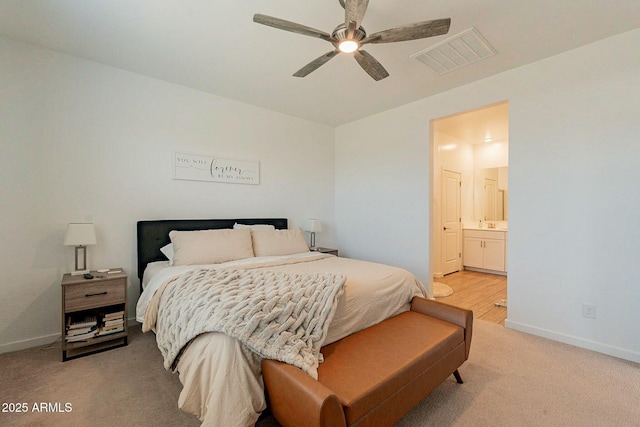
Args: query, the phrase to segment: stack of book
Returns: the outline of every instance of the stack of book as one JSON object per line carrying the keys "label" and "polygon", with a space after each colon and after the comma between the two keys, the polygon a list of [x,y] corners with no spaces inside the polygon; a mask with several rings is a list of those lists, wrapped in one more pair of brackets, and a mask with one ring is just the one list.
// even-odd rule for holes
{"label": "stack of book", "polygon": [[65,339],[68,342],[84,341],[95,337],[98,331],[97,319],[95,315],[86,315],[88,316],[79,317],[69,316],[67,319]]}
{"label": "stack of book", "polygon": [[101,336],[115,333],[124,331],[124,311],[113,312],[104,314],[102,320],[102,324],[99,330],[97,335]]}

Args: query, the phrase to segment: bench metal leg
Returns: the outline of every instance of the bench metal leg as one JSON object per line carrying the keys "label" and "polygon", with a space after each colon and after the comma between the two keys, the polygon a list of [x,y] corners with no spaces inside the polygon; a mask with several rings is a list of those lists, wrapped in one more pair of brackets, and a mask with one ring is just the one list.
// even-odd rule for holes
{"label": "bench metal leg", "polygon": [[454,376],[458,384],[463,384],[463,382],[458,370],[456,369],[453,373]]}

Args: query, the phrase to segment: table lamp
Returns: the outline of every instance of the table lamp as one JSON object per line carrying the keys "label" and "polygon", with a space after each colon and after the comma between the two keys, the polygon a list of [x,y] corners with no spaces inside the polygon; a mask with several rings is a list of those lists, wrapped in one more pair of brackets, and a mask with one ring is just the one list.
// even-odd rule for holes
{"label": "table lamp", "polygon": [[303,229],[306,231],[310,232],[310,250],[316,250],[315,243],[315,232],[322,232],[322,224],[320,220],[316,219],[306,219]]}
{"label": "table lamp", "polygon": [[92,245],[96,244],[96,238],[94,224],[92,223],[69,223],[67,229],[64,241],[64,246],[75,246],[75,271],[70,274],[77,275],[88,273],[86,258],[87,245]]}

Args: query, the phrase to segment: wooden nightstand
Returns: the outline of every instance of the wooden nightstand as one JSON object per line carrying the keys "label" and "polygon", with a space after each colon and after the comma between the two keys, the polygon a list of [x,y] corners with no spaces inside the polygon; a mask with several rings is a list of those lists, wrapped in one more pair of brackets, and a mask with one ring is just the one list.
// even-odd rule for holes
{"label": "wooden nightstand", "polygon": [[110,270],[112,274],[92,271],[93,279],[85,279],[82,275],[76,276],[69,274],[64,275],[61,283],[62,293],[62,361],[126,345],[128,344],[127,307],[127,275],[122,268]]}
{"label": "wooden nightstand", "polygon": [[324,253],[333,255],[338,256],[338,250],[336,249],[320,247],[318,247],[314,250],[321,253]]}

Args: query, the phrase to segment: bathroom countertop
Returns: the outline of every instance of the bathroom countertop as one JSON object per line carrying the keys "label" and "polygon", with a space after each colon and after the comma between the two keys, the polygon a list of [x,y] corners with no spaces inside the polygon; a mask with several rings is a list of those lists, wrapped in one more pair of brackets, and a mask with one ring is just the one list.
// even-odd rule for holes
{"label": "bathroom countertop", "polygon": [[500,227],[493,228],[489,228],[485,226],[482,227],[482,228],[475,226],[477,227],[472,227],[463,227],[463,230],[469,230],[488,231],[493,231],[508,232],[508,228],[498,228]]}

